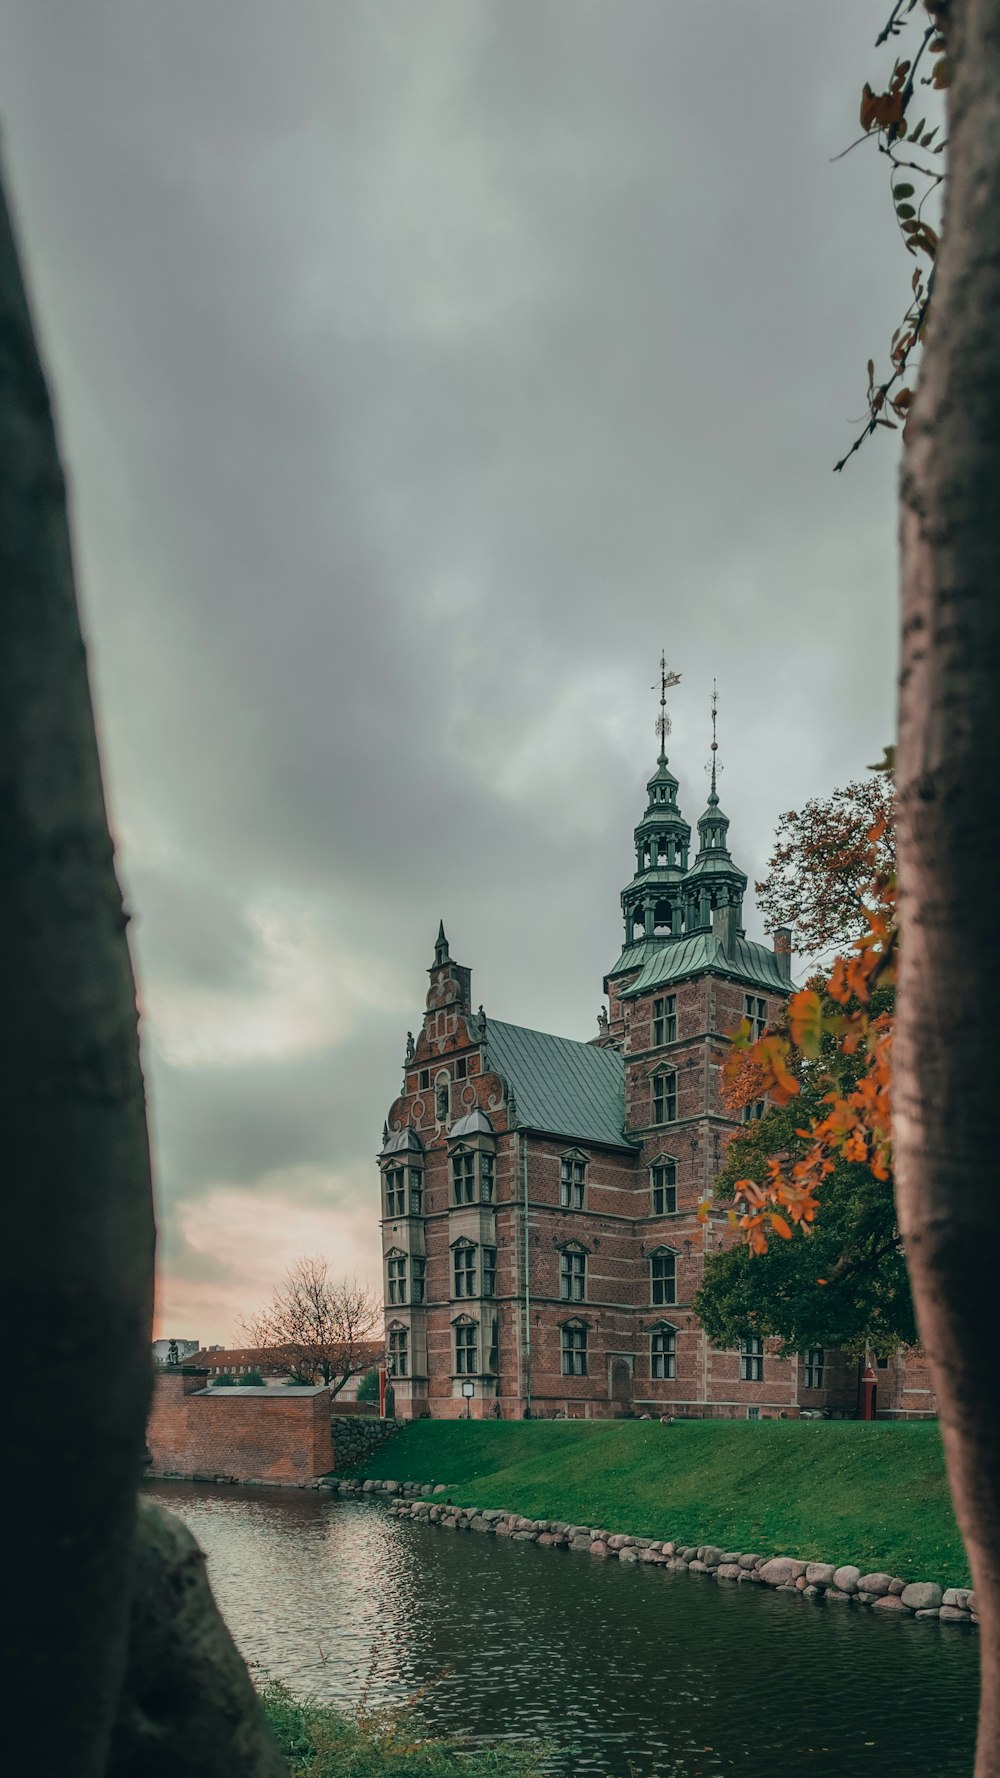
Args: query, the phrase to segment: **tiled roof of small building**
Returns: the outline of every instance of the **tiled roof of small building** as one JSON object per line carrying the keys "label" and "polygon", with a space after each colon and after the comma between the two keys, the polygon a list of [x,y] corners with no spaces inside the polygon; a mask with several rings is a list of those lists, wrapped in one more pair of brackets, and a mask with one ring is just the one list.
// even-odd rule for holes
{"label": "tiled roof of small building", "polygon": [[486,1037],[486,1068],[502,1077],[514,1092],[517,1122],[536,1131],[581,1141],[630,1148],[624,1133],[624,1061],[619,1051],[489,1019]]}
{"label": "tiled roof of small building", "polygon": [[790,984],[782,974],[774,951],[759,942],[739,937],[729,951],[713,932],[703,931],[662,943],[644,963],[639,975],[621,995],[622,999],[633,998],[674,981],[709,970],[771,991],[788,992]]}

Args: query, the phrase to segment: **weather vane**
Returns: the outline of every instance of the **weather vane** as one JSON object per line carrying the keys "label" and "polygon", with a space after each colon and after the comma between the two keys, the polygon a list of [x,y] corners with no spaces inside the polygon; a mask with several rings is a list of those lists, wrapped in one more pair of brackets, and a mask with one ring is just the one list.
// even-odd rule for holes
{"label": "weather vane", "polygon": [[[659,686],[660,694],[660,713],[655,724],[655,731],[660,741],[660,757],[666,759],[666,740],[671,731],[671,723],[666,711],[666,694],[669,689],[679,684],[681,675],[667,669],[665,650],[661,655],[661,674]],[[656,684],[651,689],[656,690]]]}
{"label": "weather vane", "polygon": [[715,798],[717,776],[724,768],[717,760],[718,745],[717,738],[717,719],[718,703],[717,682],[713,678],[713,690],[711,704],[712,737],[711,748],[711,757],[705,769],[711,775],[711,794]]}

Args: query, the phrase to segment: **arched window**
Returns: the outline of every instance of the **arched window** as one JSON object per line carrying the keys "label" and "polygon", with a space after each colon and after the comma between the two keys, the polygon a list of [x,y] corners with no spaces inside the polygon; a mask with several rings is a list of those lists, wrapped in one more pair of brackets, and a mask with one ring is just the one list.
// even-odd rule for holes
{"label": "arched window", "polygon": [[661,1246],[650,1255],[651,1293],[651,1301],[654,1306],[672,1305],[677,1302],[676,1285],[676,1251]]}
{"label": "arched window", "polygon": [[655,1380],[667,1380],[674,1379],[676,1374],[676,1330],[670,1323],[662,1322],[652,1332],[650,1338],[650,1375]]}

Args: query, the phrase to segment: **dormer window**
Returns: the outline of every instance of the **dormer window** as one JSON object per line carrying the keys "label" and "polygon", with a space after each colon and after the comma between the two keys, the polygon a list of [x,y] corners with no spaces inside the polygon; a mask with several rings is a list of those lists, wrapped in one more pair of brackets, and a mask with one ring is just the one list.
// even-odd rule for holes
{"label": "dormer window", "polygon": [[560,1163],[560,1190],[559,1201],[561,1207],[577,1210],[583,1209],[584,1203],[587,1167],[587,1157],[575,1151],[561,1157]]}

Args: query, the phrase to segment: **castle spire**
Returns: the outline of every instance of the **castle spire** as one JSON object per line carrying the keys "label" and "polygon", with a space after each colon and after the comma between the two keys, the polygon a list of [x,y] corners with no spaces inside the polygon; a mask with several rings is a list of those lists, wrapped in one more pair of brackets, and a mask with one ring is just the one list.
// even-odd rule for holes
{"label": "castle spire", "polygon": [[[660,713],[654,726],[660,742],[659,764],[667,764],[666,740],[671,731],[671,723],[666,711],[666,695],[668,690],[680,683],[681,675],[668,669],[664,650],[662,651],[660,665]],[[654,683],[653,690],[658,689]]]}
{"label": "castle spire", "polygon": [[722,770],[721,766],[717,766],[717,753],[718,749],[717,732],[718,697],[716,680],[713,678],[713,690],[711,704],[712,737],[710,770],[711,774],[711,787],[709,801],[710,805],[717,805],[718,801],[717,788],[717,770]]}
{"label": "castle spire", "polygon": [[733,861],[728,848],[729,820],[720,807],[716,780],[722,768],[717,759],[719,746],[717,736],[718,702],[717,683],[713,680],[711,707],[712,737],[709,761],[706,768],[710,775],[710,790],[707,806],[698,822],[699,848],[693,865],[684,882],[685,930],[711,929],[722,939],[725,949],[731,952],[736,939],[742,935],[742,900],[747,884],[746,876]]}
{"label": "castle spire", "polygon": [[439,924],[439,931],[435,944],[434,967],[442,966],[450,961],[450,955],[448,943],[442,919]]}

